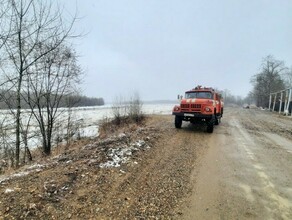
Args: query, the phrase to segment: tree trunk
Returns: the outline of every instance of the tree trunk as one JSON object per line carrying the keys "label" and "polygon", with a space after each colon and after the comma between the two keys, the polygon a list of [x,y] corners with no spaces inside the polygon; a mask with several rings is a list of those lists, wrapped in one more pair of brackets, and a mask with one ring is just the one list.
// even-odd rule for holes
{"label": "tree trunk", "polygon": [[21,74],[18,82],[17,95],[17,105],[16,122],[16,138],[15,161],[15,166],[18,167],[19,167],[20,151],[20,137],[21,133],[20,128],[21,118],[21,90],[22,76]]}
{"label": "tree trunk", "polygon": [[48,126],[49,127],[47,133],[47,149],[46,154],[49,155],[50,155],[51,151],[52,143],[51,144],[52,131],[51,127],[53,125],[49,125],[51,126]]}
{"label": "tree trunk", "polygon": [[50,147],[48,145],[47,138],[45,132],[46,131],[42,131],[43,143],[43,152],[46,156],[50,155]]}

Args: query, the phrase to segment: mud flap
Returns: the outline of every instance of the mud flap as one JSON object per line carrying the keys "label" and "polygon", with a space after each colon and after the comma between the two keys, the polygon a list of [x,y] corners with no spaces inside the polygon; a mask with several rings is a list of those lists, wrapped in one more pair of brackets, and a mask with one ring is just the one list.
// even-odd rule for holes
{"label": "mud flap", "polygon": [[221,116],[215,116],[214,124],[217,125],[219,125],[221,121]]}

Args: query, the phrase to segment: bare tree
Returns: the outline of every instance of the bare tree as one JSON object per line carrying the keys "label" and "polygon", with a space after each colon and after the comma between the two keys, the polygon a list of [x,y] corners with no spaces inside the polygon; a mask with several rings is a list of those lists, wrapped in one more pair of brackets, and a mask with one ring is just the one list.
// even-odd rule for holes
{"label": "bare tree", "polygon": [[254,97],[258,106],[267,107],[268,107],[269,103],[269,97],[270,93],[285,89],[285,85],[284,82],[281,77],[281,73],[288,69],[285,66],[283,61],[280,61],[275,59],[271,56],[267,56],[267,57],[263,59],[262,65],[260,73],[254,75],[251,81],[253,84],[253,91]]}
{"label": "bare tree", "polygon": [[[0,33],[0,49],[1,49],[7,40],[8,36],[10,35],[11,27],[12,27],[11,24],[12,20],[10,18],[10,20],[4,17],[7,16],[8,5],[7,2],[9,0],[0,0],[0,6],[1,4],[0,13],[0,28],[1,32]],[[0,59],[0,63],[2,58],[2,56]],[[5,20],[7,22],[2,22]]]}
{"label": "bare tree", "polygon": [[[65,98],[73,94],[76,90],[75,86],[78,81],[81,74],[81,70],[77,64],[77,58],[76,53],[66,46],[60,46],[46,55],[28,69],[27,79],[24,83],[27,90],[26,94],[24,98],[31,110],[38,124],[42,138],[42,143],[43,151],[46,155],[50,155],[52,144],[54,127],[56,120],[64,111],[60,110],[59,107],[63,100]],[[44,48],[44,44],[39,50],[49,50]]]}
{"label": "bare tree", "polygon": [[138,92],[135,92],[130,99],[129,103],[129,107],[128,114],[130,118],[136,122],[140,122],[143,118],[142,107],[143,104],[140,98],[140,96]]}
{"label": "bare tree", "polygon": [[21,109],[22,107],[21,98],[23,91],[23,83],[26,79],[30,68],[42,58],[58,48],[71,36],[72,27],[75,21],[76,17],[73,17],[70,23],[63,22],[62,11],[56,6],[49,1],[41,0],[7,0],[0,6],[6,8],[5,16],[2,17],[2,22],[9,25],[1,26],[1,31],[7,35],[1,38],[2,47],[1,54],[5,56],[4,63],[5,66],[3,75],[5,76],[4,83],[9,84],[8,87],[16,92],[16,103],[17,107],[15,117],[16,142],[15,151],[16,166],[19,166],[20,141],[21,131]]}
{"label": "bare tree", "polygon": [[285,71],[282,75],[286,85],[288,88],[292,88],[292,65],[290,68]]}
{"label": "bare tree", "polygon": [[116,96],[114,101],[112,105],[112,112],[114,119],[115,123],[118,125],[120,124],[123,118],[127,115],[128,107],[124,98],[120,95],[121,96]]}

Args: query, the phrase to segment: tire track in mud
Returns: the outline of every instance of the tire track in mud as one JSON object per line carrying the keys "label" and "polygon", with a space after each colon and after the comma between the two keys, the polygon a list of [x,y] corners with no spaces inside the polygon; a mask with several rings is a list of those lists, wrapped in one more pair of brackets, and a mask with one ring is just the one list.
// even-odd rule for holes
{"label": "tire track in mud", "polygon": [[[290,199],[285,196],[282,196],[280,192],[278,191],[277,186],[272,180],[271,176],[267,173],[267,169],[265,165],[259,160],[257,154],[254,153],[252,148],[256,148],[258,143],[256,139],[249,134],[241,125],[237,119],[233,118],[230,122],[238,129],[238,146],[243,148],[248,158],[251,162],[251,165],[257,175],[259,180],[258,185],[261,185],[258,191],[262,191],[263,195],[260,202],[263,204],[268,213],[268,216],[273,216],[273,218],[278,218],[281,216],[282,219],[287,219],[287,220],[292,218],[292,208],[291,197]],[[255,198],[250,189],[247,196],[251,198]],[[253,188],[253,186],[249,186],[249,189]]]}
{"label": "tire track in mud", "polygon": [[[194,185],[191,195],[185,203],[186,208],[182,219],[288,219],[292,219],[292,192],[291,183],[292,163],[291,153],[288,152],[289,148],[283,148],[291,141],[279,132],[285,127],[285,121],[281,119],[281,128],[272,124],[273,118],[267,118],[268,113],[257,110],[251,111],[238,108],[227,108],[221,125],[216,128],[214,133],[210,137],[207,142],[208,150],[203,156],[201,165],[196,167],[194,171],[194,176],[197,180]],[[278,131],[272,136],[266,137],[264,132],[270,131]],[[282,142],[275,145],[275,141]],[[279,137],[275,140],[274,136]],[[286,124],[289,125],[289,120]]]}
{"label": "tire track in mud", "polygon": [[223,136],[222,129],[217,129],[212,135],[204,137],[205,139],[205,149],[206,151],[198,161],[199,166],[196,166],[191,175],[191,179],[193,184],[193,191],[191,196],[186,200],[184,209],[182,219],[188,220],[199,219],[218,219],[220,206],[221,202],[220,193],[220,186],[219,188],[220,177],[219,173],[220,168],[220,164],[218,156],[218,151],[220,151],[220,144],[218,140]]}

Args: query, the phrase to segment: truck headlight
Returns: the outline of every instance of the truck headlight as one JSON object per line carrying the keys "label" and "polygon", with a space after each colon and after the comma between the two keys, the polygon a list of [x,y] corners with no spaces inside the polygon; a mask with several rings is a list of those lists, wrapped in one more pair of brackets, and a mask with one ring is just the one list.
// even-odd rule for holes
{"label": "truck headlight", "polygon": [[207,107],[205,107],[205,111],[207,112],[211,112],[213,110],[211,108]]}
{"label": "truck headlight", "polygon": [[180,111],[180,107],[176,106],[175,106],[173,110],[176,111]]}

